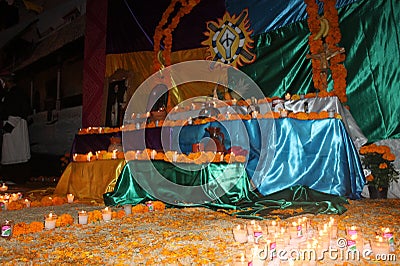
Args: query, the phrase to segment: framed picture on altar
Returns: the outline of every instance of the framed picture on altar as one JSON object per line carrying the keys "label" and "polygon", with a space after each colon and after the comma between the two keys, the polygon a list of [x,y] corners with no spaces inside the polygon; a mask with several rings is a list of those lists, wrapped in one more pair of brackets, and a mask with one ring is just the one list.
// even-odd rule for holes
{"label": "framed picture on altar", "polygon": [[120,127],[123,123],[123,119],[126,107],[128,102],[127,97],[127,88],[126,79],[122,79],[120,80],[113,80],[109,83],[108,88],[107,104],[106,113],[106,119],[105,126],[112,127]]}

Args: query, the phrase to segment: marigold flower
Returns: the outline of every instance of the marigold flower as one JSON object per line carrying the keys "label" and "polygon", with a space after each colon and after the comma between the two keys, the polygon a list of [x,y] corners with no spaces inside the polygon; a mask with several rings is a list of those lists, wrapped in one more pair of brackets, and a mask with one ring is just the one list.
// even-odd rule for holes
{"label": "marigold flower", "polygon": [[385,163],[380,163],[379,165],[379,169],[384,169],[388,168],[388,165]]}
{"label": "marigold flower", "polygon": [[371,174],[367,176],[366,177],[366,181],[371,182],[374,180],[374,176]]}

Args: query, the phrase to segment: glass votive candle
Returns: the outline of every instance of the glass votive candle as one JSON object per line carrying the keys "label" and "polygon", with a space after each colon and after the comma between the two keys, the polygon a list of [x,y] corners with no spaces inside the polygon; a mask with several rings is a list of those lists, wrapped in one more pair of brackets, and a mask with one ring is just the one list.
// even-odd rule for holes
{"label": "glass votive candle", "polygon": [[81,224],[87,224],[88,222],[88,215],[86,211],[82,210],[83,211],[79,211],[78,214],[78,223]]}
{"label": "glass votive candle", "polygon": [[123,207],[126,215],[130,215],[132,212],[132,205],[128,204],[124,205]]}
{"label": "glass votive candle", "polygon": [[248,235],[246,227],[242,227],[241,225],[238,225],[232,229],[233,236],[236,242],[242,243],[246,243],[248,240]]}
{"label": "glass votive candle", "polygon": [[56,226],[57,215],[53,214],[54,213],[49,213],[49,214],[45,216],[45,229],[48,230],[54,229]]}
{"label": "glass votive candle", "polygon": [[67,199],[68,203],[73,203],[74,199],[74,195],[70,193],[68,194],[67,195]]}
{"label": "glass votive candle", "polygon": [[107,206],[106,208],[102,210],[102,214],[104,222],[105,221],[110,221],[112,217],[112,213],[110,209]]}
{"label": "glass votive candle", "polygon": [[372,250],[375,255],[380,255],[389,254],[390,252],[390,246],[387,240],[383,239],[383,237],[379,236],[378,236],[373,240],[371,242],[371,246]]}

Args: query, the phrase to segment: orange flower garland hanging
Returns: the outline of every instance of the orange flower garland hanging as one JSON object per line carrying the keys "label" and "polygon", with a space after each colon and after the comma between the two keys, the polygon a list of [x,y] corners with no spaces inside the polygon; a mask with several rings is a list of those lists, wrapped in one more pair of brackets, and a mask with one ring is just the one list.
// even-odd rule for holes
{"label": "orange flower garland hanging", "polygon": [[[201,0],[172,0],[170,4],[163,14],[161,19],[155,30],[154,37],[154,65],[155,71],[159,71],[162,67],[159,56],[161,43],[163,40],[164,46],[164,50],[163,55],[165,62],[164,62],[166,66],[171,65],[172,36],[173,32],[178,25],[181,19],[184,15],[189,14],[192,10]],[[174,11],[178,3],[179,3],[181,7],[176,14],[171,20],[170,24],[166,27],[169,18]]]}
{"label": "orange flower garland hanging", "polygon": [[332,79],[334,83],[332,92],[339,98],[342,103],[347,102],[346,89],[347,84],[346,83],[347,71],[343,63],[345,59],[344,49],[338,46],[341,39],[341,35],[339,27],[338,14],[337,10],[335,6],[336,2],[335,0],[320,0],[320,2],[324,3],[324,13],[322,17],[318,13],[319,8],[315,0],[305,0],[306,6],[307,4],[306,10],[308,14],[308,24],[311,34],[309,37],[309,43],[311,55],[307,57],[312,59],[312,66],[314,87],[322,93],[326,93],[327,86],[326,82],[327,74],[327,70],[329,67],[331,73]]}

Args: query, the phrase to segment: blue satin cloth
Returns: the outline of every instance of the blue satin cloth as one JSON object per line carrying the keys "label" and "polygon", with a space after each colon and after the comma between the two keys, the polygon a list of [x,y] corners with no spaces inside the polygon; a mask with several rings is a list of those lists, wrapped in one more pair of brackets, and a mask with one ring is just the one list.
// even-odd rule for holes
{"label": "blue satin cloth", "polygon": [[[309,120],[300,120],[289,118],[281,119],[262,119],[218,121],[204,124],[179,127],[172,127],[154,128],[150,130],[140,131],[124,132],[123,137],[124,146],[134,150],[141,150],[145,147],[152,149],[174,150],[184,153],[190,153],[192,149],[192,144],[202,142],[206,145],[210,136],[205,128],[212,127],[219,127],[224,135],[224,143],[227,153],[231,147],[239,147],[247,152],[248,161],[245,166],[247,174],[262,195],[267,195],[297,185],[303,185],[318,191],[334,195],[345,196],[352,199],[359,199],[365,182],[361,163],[356,149],[341,120],[337,119]],[[142,136],[152,136],[147,139]]]}
{"label": "blue satin cloth", "polygon": [[[275,125],[276,129],[275,150],[273,161],[262,160],[257,156],[259,145],[252,145],[249,161],[246,168],[248,175],[259,180],[257,187],[261,194],[266,195],[297,185],[304,185],[321,192],[348,197],[352,199],[360,199],[365,179],[358,153],[341,120],[335,119],[313,120],[301,120],[285,118],[276,120]],[[252,131],[254,120],[248,123],[247,131]],[[261,138],[255,133],[255,140]]]}

